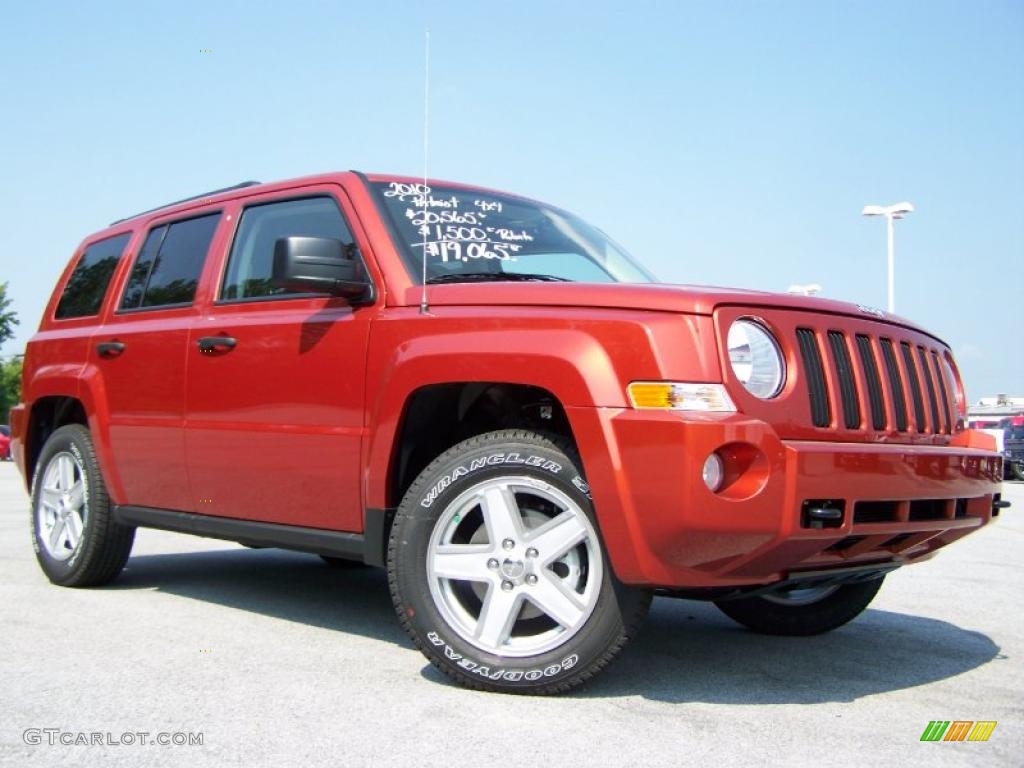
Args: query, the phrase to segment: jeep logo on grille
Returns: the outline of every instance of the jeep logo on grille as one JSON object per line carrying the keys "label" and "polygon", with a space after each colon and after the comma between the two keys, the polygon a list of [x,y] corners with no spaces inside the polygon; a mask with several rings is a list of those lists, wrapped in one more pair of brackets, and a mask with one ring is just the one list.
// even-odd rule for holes
{"label": "jeep logo on grille", "polygon": [[872,307],[864,305],[858,304],[857,309],[863,313],[871,315],[880,318],[885,318],[885,312],[879,309]]}

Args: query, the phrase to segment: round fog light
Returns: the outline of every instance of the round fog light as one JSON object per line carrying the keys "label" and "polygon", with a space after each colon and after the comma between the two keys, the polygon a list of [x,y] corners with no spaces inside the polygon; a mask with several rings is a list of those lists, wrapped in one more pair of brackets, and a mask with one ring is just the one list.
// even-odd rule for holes
{"label": "round fog light", "polygon": [[724,465],[722,459],[717,453],[713,452],[708,456],[703,465],[702,476],[705,483],[712,492],[717,492],[720,488],[724,479]]}

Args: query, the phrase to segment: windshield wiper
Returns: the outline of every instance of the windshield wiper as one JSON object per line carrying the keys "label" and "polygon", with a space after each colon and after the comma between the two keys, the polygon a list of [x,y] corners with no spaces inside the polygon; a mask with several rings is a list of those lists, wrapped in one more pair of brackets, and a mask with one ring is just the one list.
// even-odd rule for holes
{"label": "windshield wiper", "polygon": [[505,273],[483,272],[464,272],[439,275],[428,278],[427,284],[467,282],[502,281],[543,281],[572,282],[566,278],[558,277],[549,275],[528,273]]}

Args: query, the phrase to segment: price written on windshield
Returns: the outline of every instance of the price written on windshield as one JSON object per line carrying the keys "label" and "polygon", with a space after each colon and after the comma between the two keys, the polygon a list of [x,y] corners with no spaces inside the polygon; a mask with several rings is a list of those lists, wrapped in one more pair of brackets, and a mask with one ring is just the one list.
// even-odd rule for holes
{"label": "price written on windshield", "polygon": [[504,209],[503,202],[477,198],[468,203],[455,195],[444,197],[433,197],[430,187],[422,184],[392,182],[383,194],[408,204],[404,216],[423,240],[409,244],[415,247],[425,247],[428,256],[440,258],[442,262],[487,259],[514,260],[514,256],[525,244],[534,241],[534,236],[524,229],[498,225],[498,221],[488,222],[489,217],[493,215],[500,217]]}

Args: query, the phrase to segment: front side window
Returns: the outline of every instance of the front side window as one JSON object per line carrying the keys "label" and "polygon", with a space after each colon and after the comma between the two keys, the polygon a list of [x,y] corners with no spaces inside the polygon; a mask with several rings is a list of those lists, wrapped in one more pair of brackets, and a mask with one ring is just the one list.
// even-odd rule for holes
{"label": "front side window", "polygon": [[335,201],[328,196],[252,205],[243,211],[229,258],[220,296],[221,300],[237,300],[270,297],[291,293],[287,289],[272,285],[273,254],[276,241],[281,238],[293,236],[332,238],[350,246],[353,242],[352,235]]}
{"label": "front side window", "polygon": [[533,280],[646,283],[656,280],[602,232],[570,213],[537,202],[501,194],[448,186],[393,182],[375,182],[370,184],[385,208],[414,281],[420,282],[425,251],[427,283],[451,282]]}
{"label": "front side window", "polygon": [[94,243],[87,247],[78,262],[63,291],[55,312],[55,317],[59,319],[93,316],[98,314],[111,279],[130,237],[128,233]]}
{"label": "front side window", "polygon": [[202,268],[220,217],[220,212],[159,226],[150,231],[134,265],[123,295],[121,305],[122,310],[189,304],[193,301]]}

